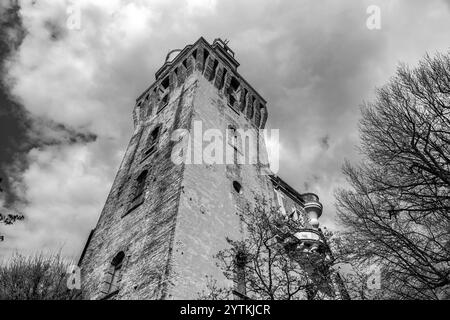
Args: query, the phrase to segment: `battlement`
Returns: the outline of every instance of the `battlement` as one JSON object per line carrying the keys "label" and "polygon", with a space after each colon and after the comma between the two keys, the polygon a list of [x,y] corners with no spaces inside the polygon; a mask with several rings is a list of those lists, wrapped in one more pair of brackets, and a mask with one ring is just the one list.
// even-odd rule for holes
{"label": "battlement", "polygon": [[[225,41],[216,38],[211,46],[207,41],[202,37],[192,45],[188,45],[183,49],[176,49],[169,52],[163,65],[155,74],[156,81],[136,99],[135,114],[137,114],[136,109],[145,108],[149,109],[146,113],[155,113],[155,109],[160,110],[166,105],[174,88],[181,86],[189,76],[196,72],[200,73],[218,89],[226,98],[229,106],[238,113],[243,114],[256,128],[264,128],[268,115],[265,99],[254,89],[247,82],[237,71],[239,65],[238,61],[234,58],[234,53]],[[137,120],[135,116],[135,125]]]}

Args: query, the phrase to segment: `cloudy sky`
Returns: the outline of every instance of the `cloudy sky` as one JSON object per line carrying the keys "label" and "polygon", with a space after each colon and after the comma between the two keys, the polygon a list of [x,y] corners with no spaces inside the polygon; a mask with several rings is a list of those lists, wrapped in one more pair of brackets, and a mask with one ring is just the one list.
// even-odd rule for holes
{"label": "cloudy sky", "polygon": [[[353,0],[294,1],[268,0],[198,0],[116,1],[19,0],[20,8],[11,7],[8,0],[3,0],[0,5],[1,40],[0,137],[0,175],[4,191],[0,196],[0,205],[8,210],[20,210],[27,216],[25,221],[1,229],[6,241],[0,243],[0,261],[15,251],[24,252],[62,250],[64,255],[77,258],[90,231],[95,225],[132,132],[131,111],[136,97],[154,81],[154,75],[170,49],[181,48],[203,36],[210,42],[217,37],[230,40],[229,46],[236,52],[240,72],[268,102],[269,117],[268,128],[280,128],[281,152],[280,176],[301,192],[310,191],[317,192],[325,206],[322,224],[336,228],[333,200],[334,190],[345,183],[340,170],[344,159],[357,160],[359,105],[373,97],[374,89],[389,80],[400,60],[413,66],[424,54],[450,50],[450,1],[376,0],[369,1]],[[369,30],[366,25],[368,5],[377,5],[381,11],[381,30]],[[80,9],[80,28],[69,28],[71,13]]]}

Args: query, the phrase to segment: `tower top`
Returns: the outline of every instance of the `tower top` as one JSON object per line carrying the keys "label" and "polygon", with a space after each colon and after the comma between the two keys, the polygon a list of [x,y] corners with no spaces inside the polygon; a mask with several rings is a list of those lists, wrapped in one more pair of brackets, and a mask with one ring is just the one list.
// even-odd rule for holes
{"label": "tower top", "polygon": [[234,70],[236,70],[239,65],[239,63],[235,60],[234,56],[234,52],[228,45],[229,41],[227,40],[223,41],[222,39],[218,38],[216,38],[213,42],[212,46],[215,50],[222,58],[223,59],[227,60],[228,63],[232,65]]}
{"label": "tower top", "polygon": [[141,118],[136,116],[141,107],[148,104],[151,99],[157,101],[167,103],[169,97],[168,93],[183,83],[188,76],[194,73],[202,75],[224,95],[228,104],[235,112],[243,114],[249,121],[253,125],[258,128],[264,128],[268,115],[265,99],[241,76],[237,70],[240,64],[235,58],[235,54],[229,45],[229,41],[216,38],[211,45],[201,36],[195,43],[187,45],[182,49],[174,49],[169,51],[166,56],[163,65],[159,68],[155,74],[156,81],[140,94],[136,100],[136,105],[133,111],[133,118],[136,125]]}
{"label": "tower top", "polygon": [[235,71],[236,71],[240,63],[234,58],[235,54],[233,50],[228,46],[229,40],[225,40],[225,41],[220,38],[216,38],[211,46],[202,36],[194,44],[188,45],[182,49],[174,49],[169,51],[166,57],[165,61],[163,65],[155,74],[155,79],[158,80],[170,67],[178,62],[181,58],[183,56],[194,47],[195,47],[202,43],[211,49],[230,67]]}

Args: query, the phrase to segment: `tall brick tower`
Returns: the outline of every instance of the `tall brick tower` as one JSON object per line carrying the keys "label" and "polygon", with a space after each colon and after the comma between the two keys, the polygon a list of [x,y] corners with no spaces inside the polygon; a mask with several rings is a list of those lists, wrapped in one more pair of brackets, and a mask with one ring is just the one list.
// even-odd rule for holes
{"label": "tall brick tower", "polygon": [[[229,285],[212,257],[226,246],[226,237],[239,238],[243,231],[237,213],[254,200],[254,193],[276,200],[285,214],[294,214],[305,221],[305,231],[296,235],[306,247],[314,249],[322,243],[317,227],[317,218],[322,214],[322,206],[314,194],[301,195],[276,176],[263,175],[259,164],[241,165],[236,163],[214,164],[203,161],[191,164],[174,161],[174,150],[179,142],[176,133],[183,129],[191,131],[201,126],[202,133],[212,128],[226,131],[243,128],[258,135],[258,129],[264,128],[268,114],[265,101],[241,76],[237,70],[239,63],[235,60],[233,51],[219,38],[211,44],[201,38],[192,45],[168,53],[164,65],[155,73],[156,81],[137,98],[133,113],[135,129],[97,225],[90,235],[79,261],[82,272],[82,288],[87,299],[194,299],[205,286],[205,274],[218,278],[220,284]],[[194,153],[205,146],[205,141],[189,143]],[[239,145],[224,138],[223,144],[232,146],[236,153],[242,152]]]}

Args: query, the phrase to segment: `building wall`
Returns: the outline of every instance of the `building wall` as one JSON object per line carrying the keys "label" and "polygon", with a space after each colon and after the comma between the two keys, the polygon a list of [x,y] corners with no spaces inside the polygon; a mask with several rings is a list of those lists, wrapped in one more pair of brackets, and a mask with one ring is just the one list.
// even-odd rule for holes
{"label": "building wall", "polygon": [[[196,88],[196,81],[190,81],[172,91],[168,105],[157,114],[154,113],[146,118],[141,118],[141,122],[137,125],[99,220],[81,263],[83,290],[86,298],[99,299],[105,296],[105,284],[108,280],[108,269],[114,256],[120,251],[124,251],[126,256],[121,273],[120,290],[115,299],[157,299],[164,298],[167,286],[168,267],[173,240],[173,235],[179,203],[184,166],[174,164],[171,160],[172,147],[174,143],[170,138],[173,131],[180,128],[188,128],[191,120],[192,106]],[[145,191],[145,202],[126,215],[130,200],[130,195],[134,180],[145,168],[149,171]],[[146,143],[146,137],[157,124],[162,124],[158,150],[154,154],[142,162],[142,156]]]}
{"label": "building wall", "polygon": [[[271,197],[270,181],[267,176],[260,175],[257,165],[249,164],[236,165],[235,164],[189,164],[185,166],[179,210],[177,221],[170,278],[171,282],[168,298],[175,299],[195,299],[202,290],[206,288],[206,275],[211,276],[218,281],[219,286],[230,287],[234,285],[225,279],[221,270],[216,265],[215,255],[227,246],[226,238],[238,239],[242,238],[243,231],[238,214],[245,209],[247,204],[254,205],[255,195]],[[195,121],[201,121],[203,132],[209,128],[220,129],[224,135],[223,145],[228,144],[225,133],[228,125],[256,132],[256,128],[250,123],[244,114],[236,112],[228,106],[225,97],[212,83],[203,77],[199,77],[194,106],[193,121],[191,125],[192,131]],[[237,193],[233,186],[233,181],[238,181],[242,187],[242,194]],[[207,145],[211,142],[203,142],[203,151]]]}

